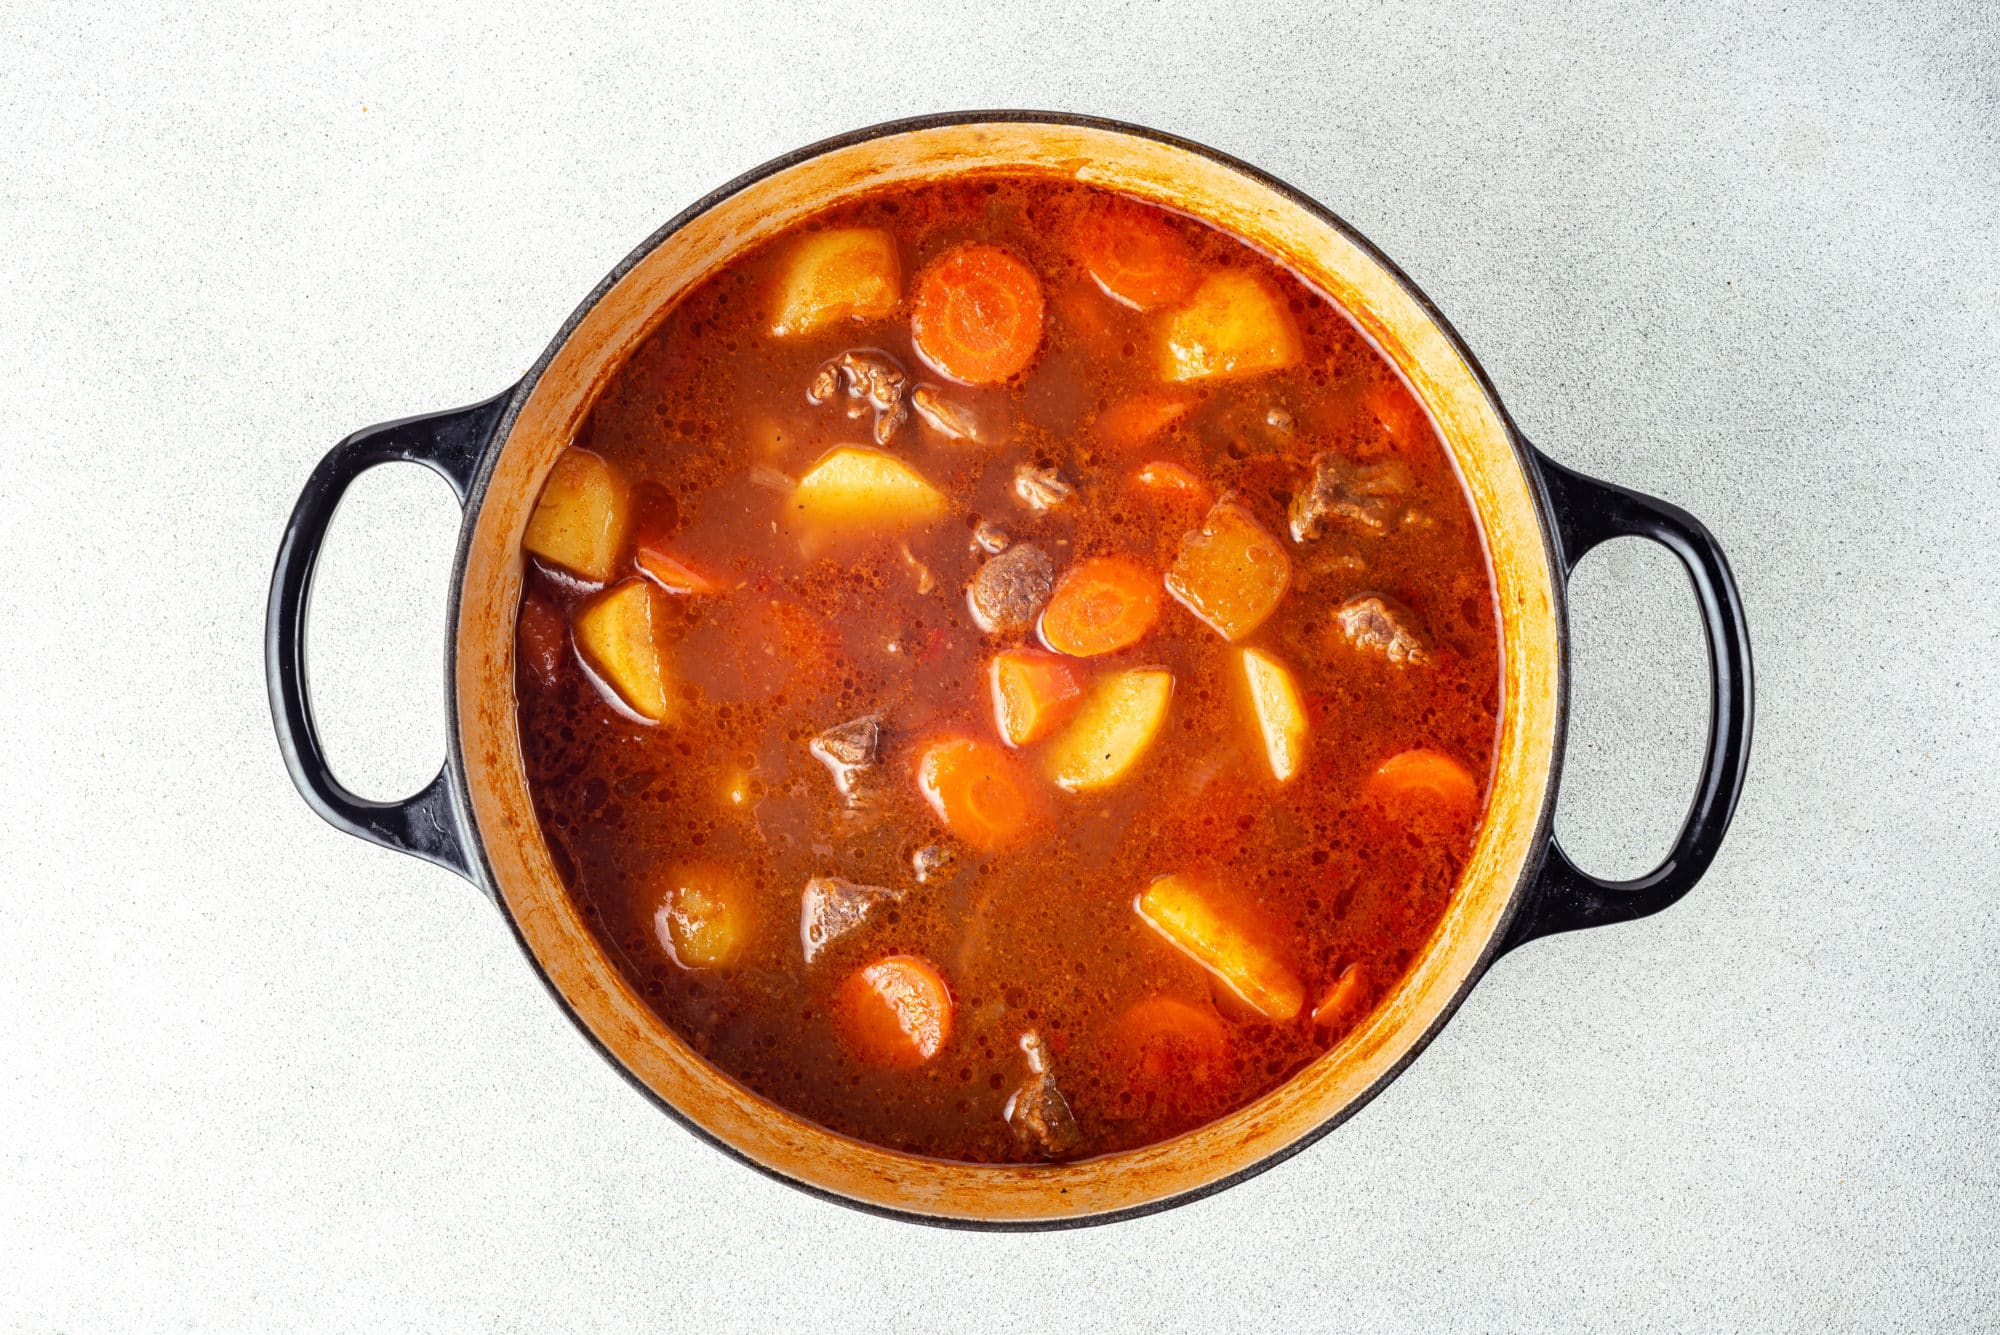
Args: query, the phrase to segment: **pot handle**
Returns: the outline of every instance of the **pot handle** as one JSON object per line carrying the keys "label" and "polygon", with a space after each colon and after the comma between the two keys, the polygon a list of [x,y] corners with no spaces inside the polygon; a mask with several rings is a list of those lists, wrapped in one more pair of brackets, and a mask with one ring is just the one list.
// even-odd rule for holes
{"label": "pot handle", "polygon": [[421,791],[400,801],[381,802],[356,796],[334,778],[315,726],[308,688],[304,636],[315,568],[329,524],[346,490],[361,473],[384,463],[413,461],[443,476],[463,507],[481,457],[511,394],[511,390],[484,402],[449,411],[406,418],[366,428],[341,441],[321,460],[307,481],[284,532],[277,557],[267,607],[265,652],[268,689],[279,746],[292,780],[307,804],[333,827],[373,843],[425,859],[477,883],[447,779],[448,763]]}
{"label": "pot handle", "polygon": [[1613,537],[1640,536],[1661,544],[1679,558],[1692,581],[1707,642],[1711,685],[1709,735],[1700,781],[1688,814],[1666,858],[1651,873],[1623,882],[1605,881],[1576,868],[1552,836],[1543,865],[1506,938],[1503,952],[1539,937],[1632,920],[1662,911],[1683,897],[1708,869],[1728,828],[1746,776],[1753,722],[1752,663],[1744,606],[1732,572],[1719,545],[1699,521],[1672,504],[1570,470],[1537,451],[1534,457],[1550,502],[1565,582],[1585,553]]}

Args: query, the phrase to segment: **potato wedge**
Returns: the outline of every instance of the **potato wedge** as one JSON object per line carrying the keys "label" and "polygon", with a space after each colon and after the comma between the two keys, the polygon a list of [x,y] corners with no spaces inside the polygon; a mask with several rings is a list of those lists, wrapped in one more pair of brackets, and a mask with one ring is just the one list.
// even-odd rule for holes
{"label": "potato wedge", "polygon": [[586,661],[629,711],[654,724],[677,721],[681,705],[667,651],[659,635],[665,616],[657,600],[661,597],[647,581],[634,577],[595,597],[575,615],[574,638]]}
{"label": "potato wedge", "polygon": [[1148,925],[1202,966],[1242,1002],[1269,1020],[1282,1023],[1293,1019],[1304,1006],[1304,988],[1294,971],[1267,943],[1266,936],[1243,911],[1228,902],[1226,891],[1205,879],[1184,875],[1165,875],[1154,880],[1135,902],[1136,911]]}
{"label": "potato wedge", "polygon": [[1069,725],[1050,742],[1042,764],[1052,783],[1074,794],[1110,788],[1131,773],[1149,750],[1165,721],[1174,686],[1174,675],[1164,667],[1130,669],[1104,678],[1094,685]]}
{"label": "potato wedge", "polygon": [[751,934],[752,918],[749,895],[741,881],[724,866],[706,863],[671,870],[663,879],[653,921],[656,938],[677,964],[686,969],[712,969],[727,966],[740,956]]}
{"label": "potato wedge", "polygon": [[1308,718],[1292,671],[1263,649],[1249,648],[1240,652],[1252,709],[1272,772],[1279,784],[1287,783],[1303,769],[1309,732]]}
{"label": "potato wedge", "polygon": [[1282,543],[1241,506],[1225,499],[1211,508],[1198,531],[1187,534],[1164,580],[1168,591],[1195,615],[1229,641],[1240,641],[1252,633],[1276,610],[1290,584],[1291,563]]}
{"label": "potato wedge", "polygon": [[894,314],[901,301],[901,271],[895,239],[885,230],[870,228],[837,228],[808,234],[797,240],[784,259],[772,300],[770,330],[777,337],[795,337],[848,318],[863,321],[883,319]]}
{"label": "potato wedge", "polygon": [[588,451],[570,447],[555,461],[523,537],[523,546],[529,552],[591,581],[608,581],[620,556],[631,520],[630,489],[624,477],[608,461]]}
{"label": "potato wedge", "polygon": [[1165,322],[1162,343],[1162,376],[1172,382],[1263,373],[1291,367],[1302,358],[1302,344],[1284,300],[1258,277],[1242,270],[1221,270],[1205,279],[1187,304],[1175,311]]}
{"label": "potato wedge", "polygon": [[799,481],[790,500],[794,513],[812,527],[824,530],[854,530],[895,531],[922,526],[939,518],[947,508],[946,497],[900,458],[878,450],[855,446],[841,446],[824,455]]}

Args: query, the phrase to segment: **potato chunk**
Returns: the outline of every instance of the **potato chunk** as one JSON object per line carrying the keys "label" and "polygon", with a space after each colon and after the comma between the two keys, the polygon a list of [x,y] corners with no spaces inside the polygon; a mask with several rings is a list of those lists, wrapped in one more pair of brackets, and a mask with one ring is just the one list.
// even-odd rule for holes
{"label": "potato chunk", "polygon": [[892,531],[918,527],[936,520],[946,509],[946,497],[907,464],[890,454],[865,447],[842,446],[822,457],[800,480],[790,501],[797,516],[820,529]]}
{"label": "potato chunk", "polygon": [[1250,648],[1242,651],[1242,662],[1253,712],[1273,775],[1281,785],[1295,777],[1303,767],[1308,737],[1308,720],[1295,678],[1289,669],[1262,649]]}
{"label": "potato chunk", "polygon": [[677,686],[660,633],[665,619],[659,595],[647,581],[633,577],[593,599],[577,613],[574,623],[574,637],[588,664],[631,712],[652,723],[676,722],[681,708]]}
{"label": "potato chunk", "polygon": [[713,863],[673,869],[664,879],[654,918],[655,937],[677,964],[686,969],[713,969],[727,966],[739,957],[751,936],[752,922],[749,898],[744,886],[728,869]]}
{"label": "potato chunk", "polygon": [[1137,899],[1134,907],[1147,924],[1208,971],[1244,1004],[1271,1021],[1284,1022],[1293,1019],[1304,1005],[1304,988],[1295,973],[1270,945],[1265,934],[1240,908],[1228,902],[1227,892],[1206,880],[1186,875],[1167,875],[1155,880]]}
{"label": "potato chunk", "polygon": [[837,228],[808,234],[796,241],[785,258],[774,294],[770,328],[775,337],[795,337],[844,319],[877,320],[893,315],[901,300],[901,271],[895,240],[886,230],[868,228]]}
{"label": "potato chunk", "polygon": [[1289,586],[1292,565],[1281,543],[1242,507],[1226,499],[1211,508],[1198,531],[1187,534],[1165,579],[1167,590],[1196,616],[1229,641],[1239,641],[1251,634],[1275,611]]}
{"label": "potato chunk", "polygon": [[1108,788],[1128,776],[1148,752],[1165,719],[1174,688],[1174,675],[1165,668],[1151,667],[1118,672],[1101,680],[1093,687],[1071,722],[1050,744],[1042,762],[1051,781],[1072,794]]}
{"label": "potato chunk", "polygon": [[1242,270],[1222,270],[1207,277],[1187,304],[1173,313],[1165,322],[1162,375],[1168,382],[1247,375],[1284,369],[1298,362],[1302,355],[1300,339],[1284,300],[1261,279]]}
{"label": "potato chunk", "polygon": [[522,540],[526,551],[592,581],[608,581],[621,553],[630,522],[630,490],[624,477],[609,462],[589,451],[570,448],[559,457],[549,475]]}

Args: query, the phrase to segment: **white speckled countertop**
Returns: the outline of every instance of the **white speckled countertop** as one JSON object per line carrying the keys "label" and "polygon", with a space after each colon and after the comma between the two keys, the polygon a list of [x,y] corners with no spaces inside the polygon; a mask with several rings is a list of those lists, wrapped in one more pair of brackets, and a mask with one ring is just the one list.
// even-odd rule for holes
{"label": "white speckled countertop", "polygon": [[[1987,3],[1423,5],[1156,7],[1082,0],[1041,26],[1020,6],[558,7],[191,4],[173,7],[0,4],[0,447],[0,949],[0,1328],[30,1330],[325,1328],[795,1330],[1965,1329],[2000,1324],[2000,592],[2000,10]],[[272,745],[260,664],[263,593],[279,529],[312,462],[356,426],[482,397],[513,381],[601,274],[660,221],[737,172],[822,135],[923,110],[1010,105],[1087,111],[1156,125],[1248,158],[1342,212],[1404,266],[1458,325],[1528,434],[1557,458],[1685,505],[1721,537],[1744,587],[1757,651],[1759,727],[1748,796],[1707,883],[1662,918],[1538,943],[1501,963],[1424,1057],[1347,1127],[1263,1178],[1165,1216],[1076,1234],[997,1236],[926,1231],[814,1202],[699,1145],[630,1090],[551,1006],[489,903],[447,874],[334,833],[296,799]],[[1693,782],[1705,692],[1691,596],[1666,554],[1628,542],[1591,558],[1576,586],[1577,720],[1559,829],[1588,866],[1632,873],[1660,851]],[[366,477],[336,526],[315,609],[320,707],[343,773],[383,797],[415,788],[442,756],[440,649],[454,510],[435,478],[392,468]]]}

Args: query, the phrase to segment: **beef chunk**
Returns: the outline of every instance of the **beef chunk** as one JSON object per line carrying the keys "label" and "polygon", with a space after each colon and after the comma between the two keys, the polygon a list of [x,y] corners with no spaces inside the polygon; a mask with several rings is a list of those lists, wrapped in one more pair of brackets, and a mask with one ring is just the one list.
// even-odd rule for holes
{"label": "beef chunk", "polygon": [[1379,595],[1367,594],[1350,598],[1335,611],[1335,621],[1346,642],[1358,651],[1380,654],[1386,661],[1397,666],[1422,665],[1429,662],[1430,651],[1409,625],[1410,617],[1407,611]]}
{"label": "beef chunk", "polygon": [[1011,544],[1011,537],[1003,528],[989,520],[981,519],[972,531],[972,544],[974,549],[983,551],[989,555],[995,555],[1005,550]]}
{"label": "beef chunk", "polygon": [[1066,1099],[1058,1087],[1052,1072],[1046,1047],[1038,1033],[1030,1031],[1021,1036],[1020,1043],[1031,1073],[1005,1104],[1004,1115],[1017,1138],[1049,1157],[1059,1157],[1073,1151],[1081,1141],[1081,1134]]}
{"label": "beef chunk", "polygon": [[1044,513],[1068,502],[1075,495],[1075,487],[1052,468],[1043,468],[1028,464],[1021,464],[1016,468],[1014,488],[1016,496],[1030,509],[1038,513]]}
{"label": "beef chunk", "polygon": [[1013,545],[983,564],[967,589],[968,603],[975,621],[987,633],[1012,634],[1029,629],[1049,597],[1055,579],[1052,559],[1033,542]]}
{"label": "beef chunk", "polygon": [[1313,477],[1306,487],[1294,495],[1289,512],[1291,533],[1295,542],[1303,543],[1320,537],[1330,525],[1340,525],[1369,536],[1381,536],[1402,517],[1405,497],[1412,484],[1406,466],[1396,459],[1367,464],[1356,464],[1334,453],[1322,452],[1313,458]]}
{"label": "beef chunk", "polygon": [[912,864],[915,877],[920,884],[927,884],[943,876],[957,861],[957,853],[949,844],[933,843],[919,848],[912,856]]}
{"label": "beef chunk", "polygon": [[840,877],[812,877],[805,885],[801,898],[801,941],[805,962],[811,965],[824,949],[863,926],[879,905],[900,903],[906,891],[850,882]]}
{"label": "beef chunk", "polygon": [[870,349],[851,350],[822,365],[809,385],[808,396],[813,403],[828,403],[844,392],[850,400],[849,416],[859,416],[872,408],[875,414],[874,437],[878,444],[886,444],[909,415],[903,399],[907,377],[901,366],[887,353]]}
{"label": "beef chunk", "polygon": [[808,745],[809,752],[827,768],[839,793],[852,805],[864,799],[866,776],[878,763],[881,740],[880,715],[867,715],[836,726],[812,738]]}

